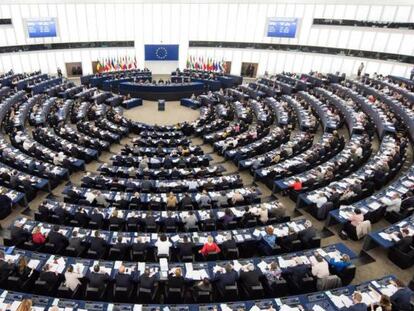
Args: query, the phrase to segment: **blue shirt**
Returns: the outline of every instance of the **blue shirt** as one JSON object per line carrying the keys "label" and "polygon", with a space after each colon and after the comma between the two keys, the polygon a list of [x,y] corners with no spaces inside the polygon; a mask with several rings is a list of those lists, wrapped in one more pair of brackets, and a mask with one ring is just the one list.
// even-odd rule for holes
{"label": "blue shirt", "polygon": [[263,236],[263,239],[269,246],[274,247],[276,244],[276,236],[274,235],[265,234],[267,235]]}
{"label": "blue shirt", "polygon": [[351,265],[351,262],[337,261],[331,258],[329,261],[329,263],[337,272],[341,272],[347,267]]}

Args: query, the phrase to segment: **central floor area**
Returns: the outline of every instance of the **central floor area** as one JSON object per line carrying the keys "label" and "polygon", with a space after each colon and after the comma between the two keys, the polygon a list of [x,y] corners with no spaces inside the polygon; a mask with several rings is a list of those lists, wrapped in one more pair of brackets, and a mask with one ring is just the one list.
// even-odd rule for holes
{"label": "central floor area", "polygon": [[169,125],[178,123],[186,121],[191,122],[197,119],[199,115],[199,110],[194,110],[180,105],[180,101],[167,101],[165,105],[165,111],[158,111],[158,103],[154,101],[143,100],[143,105],[126,110],[124,110],[124,116],[132,120],[141,122],[153,125],[155,124],[160,125]]}

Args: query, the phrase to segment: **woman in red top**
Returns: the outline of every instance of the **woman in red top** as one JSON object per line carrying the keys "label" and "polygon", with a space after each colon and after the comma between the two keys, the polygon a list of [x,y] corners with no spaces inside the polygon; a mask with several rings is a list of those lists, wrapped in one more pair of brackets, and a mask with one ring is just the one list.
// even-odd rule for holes
{"label": "woman in red top", "polygon": [[40,227],[35,227],[32,233],[32,240],[34,244],[40,245],[45,243],[46,242],[46,238],[41,232]]}
{"label": "woman in red top", "polygon": [[206,256],[210,253],[220,253],[221,251],[221,250],[215,242],[214,244],[214,240],[212,236],[208,236],[207,241],[208,242],[204,244],[202,249],[198,252],[200,253],[205,256]]}
{"label": "woman in red top", "polygon": [[294,189],[292,190],[299,191],[302,189],[302,181],[301,183],[300,179],[297,178],[290,186],[292,188]]}

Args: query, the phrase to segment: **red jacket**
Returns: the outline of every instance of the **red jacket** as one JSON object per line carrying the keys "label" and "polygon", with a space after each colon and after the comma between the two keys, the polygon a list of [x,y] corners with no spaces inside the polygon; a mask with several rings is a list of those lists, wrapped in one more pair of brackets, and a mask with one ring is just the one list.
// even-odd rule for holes
{"label": "red jacket", "polygon": [[291,187],[295,190],[297,191],[302,189],[302,183],[300,182],[296,182],[296,181],[289,187]]}
{"label": "red jacket", "polygon": [[45,236],[40,232],[32,234],[32,240],[34,244],[44,244],[46,240]]}
{"label": "red jacket", "polygon": [[200,252],[201,252],[201,254],[205,256],[209,254],[210,253],[217,253],[221,252],[221,250],[216,243],[208,244],[210,243],[205,243],[203,246],[203,247]]}

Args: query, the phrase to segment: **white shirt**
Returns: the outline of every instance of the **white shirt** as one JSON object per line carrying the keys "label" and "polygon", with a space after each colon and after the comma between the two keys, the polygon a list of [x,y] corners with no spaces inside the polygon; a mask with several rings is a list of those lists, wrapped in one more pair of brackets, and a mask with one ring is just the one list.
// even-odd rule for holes
{"label": "white shirt", "polygon": [[402,202],[401,198],[397,198],[393,199],[383,198],[382,201],[385,205],[387,205],[386,211],[389,212],[399,212],[401,208],[401,204]]}
{"label": "white shirt", "polygon": [[82,283],[78,280],[83,277],[83,275],[78,273],[72,272],[65,272],[65,285],[73,291],[77,288],[77,286],[81,284]]}
{"label": "white shirt", "polygon": [[158,256],[162,255],[166,255],[169,256],[170,247],[172,246],[171,242],[167,240],[165,241],[157,240],[157,241],[155,244],[155,245],[157,248],[157,254]]}
{"label": "white shirt", "polygon": [[319,209],[323,204],[325,204],[327,202],[327,198],[325,196],[319,197],[318,195],[318,197],[313,200],[313,201]]}
{"label": "white shirt", "polygon": [[318,278],[324,278],[329,276],[330,275],[329,270],[329,266],[327,262],[325,261],[321,261],[323,262],[316,262],[316,263],[312,265],[312,275],[313,275]]}
{"label": "white shirt", "polygon": [[87,192],[85,195],[85,199],[89,202],[91,203],[95,200],[96,196],[95,194],[91,192]]}

